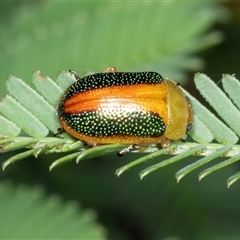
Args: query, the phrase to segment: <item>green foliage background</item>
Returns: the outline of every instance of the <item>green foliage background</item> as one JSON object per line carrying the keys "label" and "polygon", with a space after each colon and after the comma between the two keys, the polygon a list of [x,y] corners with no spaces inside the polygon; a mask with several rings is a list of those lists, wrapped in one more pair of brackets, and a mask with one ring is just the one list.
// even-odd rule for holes
{"label": "green foliage background", "polygon": [[[9,75],[15,75],[23,79],[29,79],[33,70],[38,69],[42,71],[42,75],[50,75],[53,79],[60,70],[74,69],[81,74],[88,70],[99,72],[109,66],[115,66],[121,71],[154,70],[169,78],[179,81],[189,79],[188,86],[191,93],[193,71],[203,70],[208,74],[217,73],[216,79],[220,79],[222,73],[238,73],[237,61],[229,61],[239,49],[237,44],[239,37],[231,27],[239,28],[239,6],[204,2],[111,2],[46,2],[27,3],[0,3],[1,19],[0,33],[1,97],[5,92],[5,78]],[[82,162],[78,165],[72,163],[48,172],[49,163],[60,155],[55,154],[50,157],[42,156],[15,164],[0,174],[1,182],[7,179],[15,185],[23,184],[34,188],[39,184],[45,191],[44,199],[48,202],[48,195],[58,195],[64,202],[75,201],[84,208],[94,209],[98,215],[97,221],[106,228],[106,233],[98,224],[84,227],[88,233],[95,233],[99,235],[79,235],[78,228],[72,230],[71,235],[58,234],[64,231],[61,225],[52,228],[50,224],[46,225],[41,221],[30,227],[26,221],[14,221],[24,225],[26,230],[22,238],[39,236],[32,228],[53,230],[44,238],[81,238],[98,239],[107,237],[113,239],[239,239],[239,196],[238,183],[230,189],[225,189],[225,178],[239,170],[239,164],[233,165],[199,183],[195,175],[190,175],[177,184],[173,176],[178,169],[197,160],[192,158],[155,172],[141,182],[137,176],[142,167],[137,167],[119,178],[114,175],[115,169],[136,158],[133,153],[121,159],[114,156],[91,159]],[[19,219],[32,219],[31,213],[27,218],[19,213],[19,209],[31,210],[31,206],[24,198],[31,199],[21,187],[13,188],[7,184],[1,183],[1,193],[0,212],[1,217],[8,222],[18,213]],[[51,216],[62,213],[64,226],[69,227],[71,223],[64,207],[57,207]],[[221,42],[223,35],[215,30],[221,28],[226,40],[222,44],[200,53],[201,50]],[[7,153],[0,156],[2,162],[11,155]],[[8,204],[17,199],[16,192],[22,197],[16,203]],[[158,162],[166,158],[162,156],[152,161]],[[39,204],[37,208],[41,213],[44,204]],[[17,228],[11,225],[7,230]],[[37,194],[32,190],[33,199]],[[230,22],[223,24],[228,18]],[[20,206],[15,209],[10,206]],[[95,222],[94,217],[89,220]],[[231,11],[226,11],[226,6]],[[59,205],[53,201],[53,205]],[[80,220],[82,215],[78,213]]]}

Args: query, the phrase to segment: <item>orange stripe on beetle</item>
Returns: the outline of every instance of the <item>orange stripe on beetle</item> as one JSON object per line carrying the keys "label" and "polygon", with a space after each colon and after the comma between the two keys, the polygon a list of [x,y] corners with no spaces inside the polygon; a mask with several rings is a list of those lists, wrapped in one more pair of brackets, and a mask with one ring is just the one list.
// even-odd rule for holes
{"label": "orange stripe on beetle", "polygon": [[161,75],[155,72],[114,72],[114,69],[108,72],[98,73],[81,78],[77,77],[77,81],[68,88],[63,95],[60,100],[58,108],[58,116],[60,123],[64,130],[73,136],[91,145],[101,144],[118,143],[139,145],[160,143],[164,147],[169,146],[169,140],[176,140],[180,139],[185,135],[186,131],[191,129],[192,123],[192,111],[190,102],[185,96],[180,88],[172,81],[167,79],[163,79]]}

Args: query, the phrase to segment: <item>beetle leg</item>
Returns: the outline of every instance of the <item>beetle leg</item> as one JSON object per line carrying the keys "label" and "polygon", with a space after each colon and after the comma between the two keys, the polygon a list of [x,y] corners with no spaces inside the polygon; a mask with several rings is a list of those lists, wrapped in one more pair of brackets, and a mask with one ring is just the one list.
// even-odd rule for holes
{"label": "beetle leg", "polygon": [[63,133],[64,132],[66,131],[62,128],[58,128],[57,131],[58,132],[54,134],[54,137],[56,137]]}
{"label": "beetle leg", "polygon": [[75,73],[75,71],[71,69],[68,71],[71,75],[76,81],[80,80],[80,78],[77,73],[76,71]]}
{"label": "beetle leg", "polygon": [[109,67],[107,68],[102,72],[107,73],[117,72],[117,69],[114,67]]}
{"label": "beetle leg", "polygon": [[161,139],[160,143],[162,147],[162,148],[166,148],[170,146],[170,140],[168,138],[164,138],[162,139]]}
{"label": "beetle leg", "polygon": [[87,146],[91,147],[95,147],[99,145],[102,145],[100,144],[90,142],[86,142]]}
{"label": "beetle leg", "polygon": [[137,144],[133,144],[125,148],[117,153],[118,156],[123,156],[127,153],[131,152],[133,150],[140,148],[141,146]]}

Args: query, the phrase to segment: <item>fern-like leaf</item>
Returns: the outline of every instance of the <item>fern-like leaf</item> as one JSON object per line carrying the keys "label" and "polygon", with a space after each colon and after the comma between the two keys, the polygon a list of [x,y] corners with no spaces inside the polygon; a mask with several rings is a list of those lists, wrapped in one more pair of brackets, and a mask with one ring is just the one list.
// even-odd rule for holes
{"label": "fern-like leaf", "polygon": [[[6,135],[5,129],[1,127],[0,132],[2,136],[2,140],[0,140],[1,152],[5,152],[23,148],[27,148],[28,150],[12,157],[3,163],[3,170],[10,164],[32,155],[37,156],[44,153],[49,154],[56,152],[65,152],[67,155],[53,162],[50,167],[51,170],[57,166],[76,159],[78,161],[93,157],[106,155],[118,152],[126,146],[118,144],[105,145],[87,149],[82,141],[77,141],[67,134],[63,134],[63,138],[51,137],[47,137],[48,131],[55,133],[60,126],[58,122],[55,110],[63,90],[60,88],[64,82],[64,88],[68,85],[72,84],[73,80],[68,72],[60,72],[55,82],[47,77],[42,77],[39,71],[33,72],[33,82],[37,91],[32,88],[20,79],[13,76],[9,77],[7,81],[7,89],[8,93],[0,104],[0,115],[2,119],[6,119],[9,135]],[[154,158],[163,154],[176,155],[166,160],[149,167],[140,172],[141,179],[156,170],[192,155],[205,157],[183,168],[176,173],[177,181],[189,173],[203,165],[221,156],[229,158],[228,159],[205,170],[199,176],[200,179],[239,160],[240,158],[240,146],[236,144],[239,138],[238,125],[236,118],[239,114],[238,109],[221,89],[210,78],[203,74],[197,73],[194,80],[200,92],[215,110],[224,119],[221,120],[188,93],[184,91],[187,96],[191,99],[194,115],[194,123],[192,131],[189,134],[195,142],[184,142],[176,141],[168,148],[160,150],[154,144],[144,148],[144,152],[151,153],[122,167],[115,172],[118,176],[127,170],[143,162],[149,161]],[[231,87],[227,86],[229,97],[238,87],[240,91],[239,81],[233,76],[229,75],[223,75],[223,83],[229,82]],[[239,178],[239,173],[229,178],[228,187]],[[57,96],[50,96],[45,94],[46,87],[44,82]],[[18,136],[19,128],[30,136],[26,137]],[[225,107],[231,110],[231,114],[226,112]],[[7,109],[14,109],[14,114]],[[14,91],[15,87],[22,91]],[[211,143],[213,139],[219,143]],[[143,150],[135,150],[136,153]]]}
{"label": "fern-like leaf", "polygon": [[[217,21],[226,19],[228,15],[218,4],[207,2],[191,2],[178,4],[166,2],[142,2],[138,4],[129,2],[123,3],[110,2],[84,3],[64,3],[59,5],[57,9],[55,4],[50,2],[43,3],[30,10],[26,7],[15,13],[10,26],[2,30],[0,49],[1,54],[0,63],[3,67],[0,75],[1,79],[8,75],[13,70],[26,79],[30,70],[40,65],[42,69],[50,74],[54,74],[60,66],[70,66],[75,69],[88,69],[89,66],[96,71],[100,71],[108,66],[115,66],[122,71],[154,70],[177,81],[184,79],[186,69],[197,71],[203,66],[203,61],[192,54],[222,41],[222,34],[218,32],[211,32],[206,35],[206,30]],[[68,86],[74,82],[68,72],[60,72],[55,82],[48,77],[42,77],[39,72],[35,71],[32,76],[34,89],[18,78],[11,75],[7,80],[7,94],[0,103],[0,153],[24,148],[28,150],[12,157],[3,163],[3,169],[14,162],[32,155],[47,154],[63,152],[67,155],[52,163],[50,169],[75,159],[79,161],[92,157],[106,155],[118,151],[125,147],[117,144],[113,145],[101,146],[91,149],[86,149],[83,142],[77,141],[65,133],[59,138],[52,137],[60,126],[57,119],[56,110],[59,98]],[[165,161],[142,172],[141,177],[145,176],[151,172],[169,164],[180,160],[192,154],[199,156],[206,156],[222,151],[224,156],[231,157],[223,164],[215,167],[206,172],[209,174],[238,160],[238,144],[239,128],[236,120],[239,114],[236,108],[229,99],[230,96],[235,105],[239,108],[239,104],[236,91],[239,91],[239,83],[233,76],[225,75],[222,80],[224,89],[228,96],[221,90],[206,76],[202,74],[197,74],[194,80],[199,81],[196,85],[202,93],[223,119],[222,121],[186,92],[187,96],[191,99],[194,112],[194,126],[189,135],[194,142],[177,142],[168,149],[160,150],[155,146],[144,147],[145,152],[152,153],[132,163],[131,167],[141,162],[149,160],[163,153],[178,155]],[[232,119],[227,119],[221,105],[231,109]],[[218,89],[213,93],[205,92],[206,88],[214,88]],[[239,177],[236,173],[228,182],[232,183]],[[41,64],[35,63],[36,59],[44,59]],[[217,154],[211,158],[202,162],[207,162],[216,158]],[[216,96],[215,100],[211,99],[212,95]],[[118,170],[118,175],[124,171]],[[215,140],[218,144],[210,143]],[[221,98],[221,103],[216,99]],[[200,178],[208,174],[204,173]],[[124,170],[130,169],[126,166]]]}
{"label": "fern-like leaf", "polygon": [[0,185],[0,196],[1,200],[0,211],[1,215],[0,224],[0,239],[106,239],[106,230],[101,225],[96,222],[96,215],[94,211],[81,211],[77,204],[72,202],[65,203],[57,196],[48,197],[44,196],[42,189],[38,188],[27,188],[26,186],[22,186],[15,187],[8,183],[2,183]]}
{"label": "fern-like leaf", "polygon": [[56,3],[51,1],[44,1],[35,6],[25,4],[11,15],[11,21],[6,28],[1,27],[0,50],[1,54],[0,61],[1,68],[0,79],[4,79],[13,72],[24,79],[28,79],[30,70],[38,68],[52,76],[59,70],[59,65],[63,68],[70,68],[80,71],[90,69],[99,72],[109,66],[115,66],[121,71],[127,71],[154,70],[177,81],[185,79],[185,70],[198,71],[204,66],[203,60],[192,54],[222,41],[223,35],[219,32],[205,32],[218,21],[224,21],[228,16],[227,12],[217,4],[213,2],[183,2],[179,4],[175,2],[157,1],[122,2],[110,1],[85,2],[83,1],[63,2],[56,7]]}

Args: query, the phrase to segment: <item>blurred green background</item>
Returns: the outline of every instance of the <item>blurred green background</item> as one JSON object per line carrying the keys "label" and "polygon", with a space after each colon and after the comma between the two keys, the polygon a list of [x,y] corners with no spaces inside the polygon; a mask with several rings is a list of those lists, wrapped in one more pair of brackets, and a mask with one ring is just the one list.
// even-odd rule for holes
{"label": "blurred green background", "polygon": [[[5,94],[5,78],[10,75],[15,75],[31,85],[31,74],[35,69],[54,79],[60,70],[74,69],[82,76],[87,69],[98,72],[109,66],[115,66],[120,71],[143,71],[152,70],[183,84],[196,98],[200,97],[194,88],[192,80],[195,72],[202,71],[218,82],[223,73],[235,74],[239,78],[240,70],[239,66],[240,40],[240,4],[236,2],[184,2],[180,1],[170,2],[113,2],[109,1],[99,2],[0,2],[0,70],[1,97]],[[177,184],[174,175],[179,168],[197,160],[197,156],[155,172],[141,181],[137,175],[143,166],[137,167],[118,178],[114,174],[116,169],[136,158],[134,153],[122,158],[113,156],[91,159],[82,162],[77,165],[73,162],[55,169],[49,173],[48,166],[59,155],[41,156],[16,163],[0,174],[0,239],[4,238],[93,239],[127,239],[131,240],[160,239],[240,239],[240,198],[239,183],[234,184],[230,189],[226,188],[226,178],[239,170],[239,164],[233,165],[198,182],[196,171]],[[2,162],[12,155],[4,152],[0,157]],[[160,157],[144,165],[144,167],[163,160]],[[65,213],[70,200],[71,215]],[[80,225],[86,217],[91,219],[84,225]],[[82,206],[83,213],[74,205]],[[48,209],[49,200],[52,205]]]}

